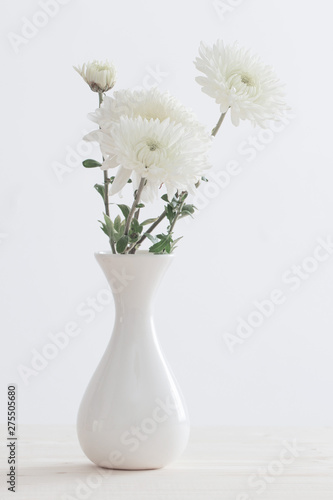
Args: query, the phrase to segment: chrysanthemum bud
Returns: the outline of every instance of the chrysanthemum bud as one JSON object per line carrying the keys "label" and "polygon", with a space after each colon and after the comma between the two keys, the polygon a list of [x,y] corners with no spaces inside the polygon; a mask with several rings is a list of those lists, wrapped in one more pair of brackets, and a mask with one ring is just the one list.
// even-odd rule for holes
{"label": "chrysanthemum bud", "polygon": [[101,62],[94,60],[94,61],[82,64],[82,67],[74,67],[75,70],[81,75],[84,80],[90,87],[94,92],[106,92],[111,89],[114,85],[116,80],[116,70],[113,64],[112,64],[107,61]]}

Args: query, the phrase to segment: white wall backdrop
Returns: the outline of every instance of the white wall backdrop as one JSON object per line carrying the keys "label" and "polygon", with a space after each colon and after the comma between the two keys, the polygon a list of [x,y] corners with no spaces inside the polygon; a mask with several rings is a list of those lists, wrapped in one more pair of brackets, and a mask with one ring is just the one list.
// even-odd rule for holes
{"label": "white wall backdrop", "polygon": [[[79,166],[86,157],[98,157],[98,150],[80,140],[83,134],[94,127],[86,115],[96,107],[96,97],[71,67],[93,58],[113,60],[118,70],[117,88],[159,85],[190,106],[210,129],[220,114],[217,106],[194,81],[196,73],[193,63],[201,39],[211,43],[218,38],[250,47],[272,66],[286,84],[291,110],[281,128],[263,132],[244,123],[236,129],[227,118],[213,148],[210,184],[204,185],[197,203],[201,209],[193,222],[179,225],[178,232],[185,235],[178,248],[176,258],[158,293],[155,318],[160,343],[185,395],[193,424],[264,424],[327,425],[332,424],[333,274],[332,63],[331,3],[327,1],[203,0],[136,1],[76,0],[4,1],[1,8],[2,118],[0,252],[1,280],[1,397],[5,406],[6,383],[18,383],[18,418],[21,423],[75,423],[78,405],[90,378],[105,349],[111,333],[114,316],[113,304],[105,305],[106,282],[92,254],[108,247],[97,222],[103,206],[93,187],[102,173]],[[57,333],[75,329],[66,348],[46,351]],[[45,352],[54,356],[43,363],[39,355]],[[231,161],[236,162],[234,175],[227,174]]]}

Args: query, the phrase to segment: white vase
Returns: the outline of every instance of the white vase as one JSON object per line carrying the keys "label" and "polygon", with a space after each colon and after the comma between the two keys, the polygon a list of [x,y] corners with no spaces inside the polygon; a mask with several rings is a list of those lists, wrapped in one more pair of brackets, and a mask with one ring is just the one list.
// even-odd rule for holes
{"label": "white vase", "polygon": [[[162,354],[157,340],[152,317],[152,307],[156,290],[165,272],[173,259],[173,255],[156,255],[140,251],[133,255],[114,255],[110,252],[101,252],[94,254],[107,279],[113,293],[116,313],[114,328],[108,347],[89,384],[80,406],[77,423],[78,438],[83,451],[90,460],[99,466],[114,469],[154,469],[164,467],[179,457],[187,445],[190,429],[187,411],[183,398],[176,381],[170,371]],[[167,303],[165,313],[170,314],[172,303]]]}

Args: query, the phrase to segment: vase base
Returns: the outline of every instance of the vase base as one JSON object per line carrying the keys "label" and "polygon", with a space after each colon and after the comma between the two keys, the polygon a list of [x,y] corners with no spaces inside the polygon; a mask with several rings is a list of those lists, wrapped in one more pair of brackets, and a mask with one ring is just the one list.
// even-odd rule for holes
{"label": "vase base", "polygon": [[136,471],[144,471],[157,470],[162,469],[168,466],[169,464],[158,466],[137,467],[130,468],[128,467],[110,467],[94,464],[101,468],[108,470],[115,471],[131,472],[131,471],[135,472]]}

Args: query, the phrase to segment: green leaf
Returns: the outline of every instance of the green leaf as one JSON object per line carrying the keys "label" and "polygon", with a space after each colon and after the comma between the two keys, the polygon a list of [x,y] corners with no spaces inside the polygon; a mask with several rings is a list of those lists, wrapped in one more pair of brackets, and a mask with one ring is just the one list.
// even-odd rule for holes
{"label": "green leaf", "polygon": [[132,183],[133,182],[132,179],[128,179],[127,183]]}
{"label": "green leaf", "polygon": [[94,187],[99,194],[100,194],[104,201],[104,197],[105,189],[103,184],[95,184]]}
{"label": "green leaf", "polygon": [[98,222],[102,223],[101,224],[101,228],[104,233],[108,236],[109,236],[109,235],[106,224],[99,220]]}
{"label": "green leaf", "polygon": [[168,203],[169,203],[168,196],[169,195],[165,194],[161,197],[162,200]]}
{"label": "green leaf", "polygon": [[125,231],[126,221],[124,221],[126,220],[122,221],[118,232],[118,239],[123,236]]}
{"label": "green leaf", "polygon": [[165,243],[163,242],[159,242],[153,245],[149,248],[149,252],[152,253],[158,254],[163,253],[163,251],[165,247]]}
{"label": "green leaf", "polygon": [[165,212],[166,210],[166,216],[171,224],[176,214],[173,208],[169,203],[166,207]]}
{"label": "green leaf", "polygon": [[114,181],[115,177],[116,176],[111,176],[108,180],[111,185]]}
{"label": "green leaf", "polygon": [[128,236],[129,236],[129,242],[132,244],[139,240],[140,235],[138,233],[134,232],[130,232]]}
{"label": "green leaf", "polygon": [[176,239],[172,241],[171,246],[171,251],[172,253],[175,249],[176,247],[177,249],[176,243],[182,239],[184,237],[180,237],[176,238]]}
{"label": "green leaf", "polygon": [[194,205],[193,205],[188,204],[183,206],[181,214],[179,218],[181,219],[182,218],[186,216],[191,216],[192,218],[192,215],[194,212],[196,208]]}
{"label": "green leaf", "polygon": [[[114,232],[114,226],[112,220],[106,214],[102,214],[104,215],[105,224],[102,223],[102,230],[108,235],[110,239],[114,240],[115,233]],[[104,229],[103,227],[104,225]]]}
{"label": "green leaf", "polygon": [[204,176],[202,176],[201,179],[202,181],[207,182],[208,182],[208,179]]}
{"label": "green leaf", "polygon": [[126,219],[127,219],[130,212],[130,207],[126,205],[122,204],[118,204],[118,206],[122,212],[125,218]]}
{"label": "green leaf", "polygon": [[121,224],[121,218],[119,214],[115,219],[114,222],[114,229],[118,232],[119,232]]}
{"label": "green leaf", "polygon": [[157,254],[166,253],[171,253],[171,245],[172,239],[171,235],[158,234],[157,237],[160,241],[156,243],[149,248],[149,252]]}
{"label": "green leaf", "polygon": [[127,235],[123,235],[118,241],[116,245],[116,249],[118,253],[122,253],[125,251],[128,244],[129,239]]}
{"label": "green leaf", "polygon": [[194,213],[195,209],[194,205],[190,204],[185,204],[182,209],[182,213],[183,211],[190,212],[192,214]]}
{"label": "green leaf", "polygon": [[149,218],[151,219],[147,219],[141,223],[142,226],[154,223],[157,219],[158,218]]}
{"label": "green leaf", "polygon": [[140,234],[142,232],[143,228],[143,226],[139,223],[137,219],[133,218],[131,224],[131,231],[133,231]]}
{"label": "green leaf", "polygon": [[137,241],[139,239],[143,229],[143,226],[139,223],[137,219],[133,219],[131,223],[131,225],[129,233],[130,242],[133,243]]}
{"label": "green leaf", "polygon": [[191,212],[185,211],[179,216],[178,220],[179,220],[187,216],[189,216],[193,218],[193,216]]}
{"label": "green leaf", "polygon": [[155,244],[156,243],[160,240],[149,233],[144,233],[144,234],[151,242]]}
{"label": "green leaf", "polygon": [[140,203],[136,205],[136,208],[139,209],[143,208],[146,206],[142,203]]}
{"label": "green leaf", "polygon": [[82,165],[86,168],[93,168],[100,167],[102,164],[95,160],[91,159],[87,159],[82,162]]}

